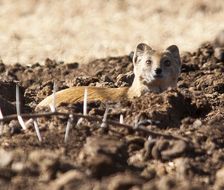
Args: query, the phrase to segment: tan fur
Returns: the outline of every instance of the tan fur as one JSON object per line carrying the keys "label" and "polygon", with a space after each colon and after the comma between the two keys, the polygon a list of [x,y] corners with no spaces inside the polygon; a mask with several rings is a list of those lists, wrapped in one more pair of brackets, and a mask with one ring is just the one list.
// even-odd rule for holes
{"label": "tan fur", "polygon": [[[118,99],[126,96],[128,89],[128,87],[118,88],[110,88],[92,87],[87,87],[88,91],[87,90],[88,96],[88,102],[90,102],[100,100],[110,100],[114,101],[118,100]],[[79,102],[83,101],[84,95],[84,91],[86,87],[80,86],[78,87],[73,87],[63,90],[60,91],[56,93],[56,106],[62,105],[60,104],[62,103],[72,103]],[[54,95],[51,95],[49,96],[39,103],[37,107],[40,107],[47,106],[53,103],[53,99],[52,96]]]}
{"label": "tan fur", "polygon": [[[130,88],[126,87],[120,88],[110,88],[88,87],[74,87],[63,90],[56,93],[56,106],[58,106],[62,103],[73,103],[83,101],[84,93],[84,89],[87,88],[88,90],[88,102],[100,100],[101,101],[111,100],[114,101],[118,100],[122,98],[127,98],[129,99],[143,95],[145,93],[150,91],[159,93],[165,90],[169,87],[176,87],[178,77],[180,73],[180,69],[181,67],[179,51],[175,45],[169,46],[166,50],[162,51],[156,51],[144,43],[140,43],[137,47],[134,54],[133,58],[134,70],[135,77],[132,85]],[[48,106],[52,103],[52,94],[39,103],[37,107],[41,107]]]}

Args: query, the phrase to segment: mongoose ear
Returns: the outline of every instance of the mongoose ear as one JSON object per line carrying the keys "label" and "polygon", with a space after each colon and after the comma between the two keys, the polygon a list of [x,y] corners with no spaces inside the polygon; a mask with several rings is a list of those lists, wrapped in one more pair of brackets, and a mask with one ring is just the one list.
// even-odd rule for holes
{"label": "mongoose ear", "polygon": [[128,56],[130,62],[131,60],[132,62],[134,55],[134,51],[131,51]]}
{"label": "mongoose ear", "polygon": [[136,48],[136,49],[134,53],[133,59],[133,63],[136,63],[139,56],[141,56],[147,51],[153,50],[152,49],[152,48],[146,44],[144,43],[139,43]]}
{"label": "mongoose ear", "polygon": [[166,50],[170,52],[172,54],[179,64],[181,64],[181,61],[178,47],[176,45],[173,45],[169,46]]}
{"label": "mongoose ear", "polygon": [[214,46],[217,47],[224,47],[224,30],[223,30],[219,32],[216,37],[214,41]]}

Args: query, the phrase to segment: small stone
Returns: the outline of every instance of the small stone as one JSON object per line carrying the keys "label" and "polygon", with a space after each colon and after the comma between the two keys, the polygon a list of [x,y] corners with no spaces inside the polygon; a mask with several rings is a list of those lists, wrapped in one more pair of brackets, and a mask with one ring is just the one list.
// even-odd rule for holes
{"label": "small stone", "polygon": [[128,172],[124,172],[126,173],[119,173],[114,176],[108,178],[105,182],[106,184],[104,185],[108,188],[105,189],[112,190],[130,189],[131,189],[131,187],[141,186],[144,182],[144,179],[138,176]]}
{"label": "small stone", "polygon": [[224,176],[224,167],[223,167],[217,171],[216,174],[216,179],[214,187],[216,187],[213,189],[217,190],[221,190],[224,189],[224,180],[223,182]]}
{"label": "small stone", "polygon": [[80,181],[84,180],[85,176],[86,178],[85,174],[84,174],[79,171],[75,170],[71,170],[60,176],[55,180],[52,182],[51,182],[50,186],[51,188],[49,189],[59,190],[63,189],[64,186],[69,184],[70,183],[75,182],[79,184],[80,182]]}
{"label": "small stone", "polygon": [[11,152],[8,152],[3,149],[0,149],[0,168],[2,168],[6,167],[12,162],[13,158],[13,156]]}
{"label": "small stone", "polygon": [[195,128],[197,128],[201,127],[202,123],[202,121],[198,119],[196,119],[193,124],[194,129]]}
{"label": "small stone", "polygon": [[145,166],[145,169],[142,171],[141,176],[142,176],[148,179],[149,180],[150,178],[150,180],[156,177],[156,169],[149,164],[146,168]]}
{"label": "small stone", "polygon": [[9,127],[11,136],[12,135],[21,133],[22,129],[22,128],[17,120],[12,120],[11,122],[10,120]]}
{"label": "small stone", "polygon": [[13,163],[11,167],[13,171],[17,172],[18,173],[23,171],[25,167],[25,166],[23,162],[17,162]]}
{"label": "small stone", "polygon": [[170,145],[168,149],[161,152],[161,156],[163,160],[170,160],[170,159],[178,157],[184,154],[188,147],[186,142],[185,142],[181,140],[176,140],[178,141],[174,141],[170,142]]}
{"label": "small stone", "polygon": [[126,162],[127,151],[127,147],[125,143],[124,142],[114,138],[104,135],[103,136],[93,137],[88,137],[84,146],[78,157],[80,164],[83,165],[87,166],[90,170],[89,169],[90,174],[91,174],[97,177],[108,175],[116,171],[116,166],[125,164]]}
{"label": "small stone", "polygon": [[41,180],[46,181],[48,181],[55,178],[57,173],[57,171],[60,165],[59,159],[59,155],[57,153],[49,151],[43,150],[39,150],[35,151],[32,151],[29,155],[28,160],[33,164],[38,166],[42,175],[41,176]]}
{"label": "small stone", "polygon": [[144,168],[145,164],[144,162],[144,158],[142,154],[142,151],[137,151],[137,152],[130,156],[128,160],[128,164],[139,168]]}

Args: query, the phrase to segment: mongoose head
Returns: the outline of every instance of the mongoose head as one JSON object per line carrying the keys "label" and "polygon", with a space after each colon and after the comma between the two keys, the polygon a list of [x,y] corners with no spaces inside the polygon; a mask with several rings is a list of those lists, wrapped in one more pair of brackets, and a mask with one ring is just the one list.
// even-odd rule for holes
{"label": "mongoose head", "polygon": [[160,92],[164,91],[165,90],[169,87],[176,87],[177,82],[179,74],[180,74],[181,64],[180,58],[179,51],[178,47],[176,45],[172,45],[167,48],[163,51],[158,51],[154,50],[149,46],[147,44],[141,43],[136,47],[136,49],[133,56],[134,72],[135,75],[142,84],[148,87],[151,91]]}

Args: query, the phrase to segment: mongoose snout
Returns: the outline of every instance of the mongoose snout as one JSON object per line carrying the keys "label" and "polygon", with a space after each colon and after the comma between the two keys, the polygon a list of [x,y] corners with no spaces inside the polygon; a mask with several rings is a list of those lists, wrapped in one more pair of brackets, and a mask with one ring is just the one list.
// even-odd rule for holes
{"label": "mongoose snout", "polygon": [[155,74],[154,77],[161,77],[162,75],[161,76],[162,72],[162,69],[160,68],[156,68],[155,71],[156,76]]}

